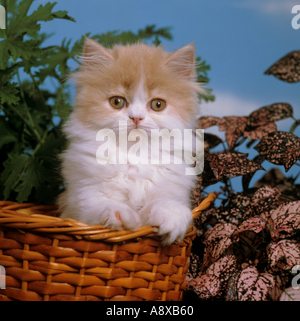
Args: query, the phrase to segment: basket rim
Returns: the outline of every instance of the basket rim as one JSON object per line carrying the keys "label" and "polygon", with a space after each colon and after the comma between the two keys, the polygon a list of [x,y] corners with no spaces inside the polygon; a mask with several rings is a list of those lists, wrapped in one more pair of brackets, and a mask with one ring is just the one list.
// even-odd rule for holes
{"label": "basket rim", "polygon": [[[57,205],[38,205],[31,203],[26,203],[20,204],[8,201],[0,201],[0,228],[3,227],[29,231],[39,233],[48,234],[49,236],[54,234],[75,236],[78,240],[96,241],[98,240],[115,243],[142,237],[153,237],[157,236],[156,232],[157,228],[153,226],[141,226],[137,231],[122,230],[118,230],[107,228],[102,225],[90,225],[68,218],[63,219],[55,216],[55,215],[59,214]],[[217,197],[214,193],[209,193],[200,204],[200,205],[192,210],[192,218],[195,219],[201,212],[209,207]],[[191,225],[186,233],[185,238],[190,237],[196,234],[196,230],[195,226]]]}

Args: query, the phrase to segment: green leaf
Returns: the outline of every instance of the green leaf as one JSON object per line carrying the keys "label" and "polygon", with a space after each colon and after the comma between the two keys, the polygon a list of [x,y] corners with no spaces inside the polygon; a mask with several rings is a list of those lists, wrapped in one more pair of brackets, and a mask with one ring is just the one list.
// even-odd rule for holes
{"label": "green leaf", "polygon": [[33,0],[20,1],[20,3],[18,8],[19,14],[15,15],[15,19],[10,22],[9,29],[9,34],[8,32],[9,37],[18,34],[30,33],[34,32],[39,31],[41,26],[38,23],[38,21],[44,21],[44,22],[53,20],[54,18],[65,19],[75,21],[72,17],[68,16],[66,11],[52,12],[53,7],[57,4],[56,2],[52,3],[48,2],[47,4],[43,5],[41,4],[32,14],[28,16],[28,12]]}
{"label": "green leaf", "polygon": [[[43,51],[43,56],[39,62],[46,67],[41,69],[35,74],[41,79],[39,80],[44,80],[48,76],[52,76],[58,78],[61,82],[69,71],[69,68],[67,64],[68,59],[74,55],[69,51],[71,51],[69,47],[71,41],[70,39],[67,43],[65,38],[60,46],[56,46],[44,52]],[[59,71],[59,74],[56,72]]]}
{"label": "green leaf", "polygon": [[44,174],[43,172],[45,171],[41,164],[36,159],[30,158],[29,157],[29,161],[27,165],[27,169],[21,179],[23,181],[15,189],[16,192],[18,192],[17,201],[20,203],[26,201],[31,193],[32,189],[35,188],[37,194],[44,193],[46,192],[46,186],[44,182],[44,177],[43,179]]}
{"label": "green leaf", "polygon": [[7,39],[0,41],[0,69],[5,69],[7,67],[7,63],[10,57],[9,48],[9,44],[7,40]]}
{"label": "green leaf", "polygon": [[7,120],[6,122],[3,115],[0,119],[0,138],[1,136],[0,145],[0,149],[1,149],[3,145],[13,142],[15,142],[19,139],[16,137],[16,133],[9,127]]}
{"label": "green leaf", "polygon": [[61,118],[63,120],[61,121],[66,121],[68,118],[72,110],[72,106],[71,105],[68,101],[68,96],[65,92],[63,86],[62,86],[58,88],[57,93],[55,105],[53,107],[54,112],[55,110],[55,115]]}
{"label": "green leaf", "polygon": [[68,15],[67,12],[68,11],[58,11],[54,13],[51,15],[55,18],[69,20],[75,22],[76,22],[76,20]]}
{"label": "green leaf", "polygon": [[17,83],[9,83],[6,85],[1,87],[0,90],[0,100],[2,104],[7,103],[12,105],[16,105],[19,101],[20,99],[18,96],[19,91],[16,87]]}
{"label": "green leaf", "polygon": [[147,26],[143,29],[138,30],[138,37],[144,39],[150,38],[154,36],[160,37],[158,36],[160,36],[165,38],[169,40],[172,40],[173,38],[170,32],[171,28],[172,27],[167,27],[156,30],[155,29],[156,25],[155,24],[153,25]]}
{"label": "green leaf", "polygon": [[42,160],[49,160],[53,162],[53,161],[56,156],[57,151],[61,151],[64,146],[65,142],[65,137],[62,135],[59,136],[61,137],[55,138],[53,133],[50,133],[46,138],[44,144],[40,147],[36,153],[36,158],[40,158]]}
{"label": "green leaf", "polygon": [[27,60],[34,56],[35,58],[41,51],[41,49],[37,47],[36,41],[34,40],[22,41],[22,37],[18,37],[14,39],[5,39],[1,41],[0,42],[0,69],[5,69],[7,65],[8,60],[11,56],[14,61],[15,61],[19,58],[21,58]]}
{"label": "green leaf", "polygon": [[136,33],[129,31],[121,32],[120,34],[117,30],[103,34],[99,35],[95,35],[91,38],[97,41],[106,47],[111,48],[115,44],[131,44],[143,40],[150,39],[154,37],[154,43],[158,44],[160,41],[159,37],[166,38],[164,39],[172,40],[172,36],[170,32],[170,27],[155,30],[156,26],[155,25],[151,25],[144,28],[145,29],[141,29]]}
{"label": "green leaf", "polygon": [[[36,26],[36,24],[32,22],[28,16],[27,18],[27,14],[30,7],[33,1],[34,0],[25,0],[20,2],[16,9],[18,13],[13,15],[13,18],[11,19],[7,29],[7,35],[8,37],[12,37],[15,35],[23,33],[28,32],[28,29],[32,29],[34,26],[35,28],[34,30],[39,30]],[[27,30],[25,29],[28,28]]]}
{"label": "green leaf", "polygon": [[6,31],[6,29],[0,29],[0,38],[7,38]]}
{"label": "green leaf", "polygon": [[24,173],[29,162],[29,157],[28,157],[21,155],[9,155],[8,159],[4,164],[5,169],[2,173],[1,177],[1,181],[3,181],[5,187],[4,190],[4,198],[7,199],[19,182],[23,173]]}

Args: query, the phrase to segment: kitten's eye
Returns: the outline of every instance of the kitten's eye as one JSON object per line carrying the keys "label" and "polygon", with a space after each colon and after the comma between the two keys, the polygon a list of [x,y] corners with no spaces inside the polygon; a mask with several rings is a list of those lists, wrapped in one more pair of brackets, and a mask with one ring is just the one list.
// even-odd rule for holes
{"label": "kitten's eye", "polygon": [[160,99],[155,99],[151,101],[150,104],[151,109],[155,111],[159,111],[163,110],[166,106],[166,102],[164,100]]}
{"label": "kitten's eye", "polygon": [[111,106],[116,109],[120,109],[124,107],[126,104],[126,102],[124,98],[120,97],[113,97],[109,100],[111,105]]}

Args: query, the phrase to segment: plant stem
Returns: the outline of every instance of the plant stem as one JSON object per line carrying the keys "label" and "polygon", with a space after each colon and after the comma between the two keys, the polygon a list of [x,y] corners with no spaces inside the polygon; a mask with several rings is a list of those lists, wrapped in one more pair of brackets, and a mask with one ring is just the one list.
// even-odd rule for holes
{"label": "plant stem", "polygon": [[289,131],[289,132],[293,134],[293,133],[295,130],[300,124],[300,120],[297,120],[293,117],[292,117],[295,121],[293,125],[291,127]]}
{"label": "plant stem", "polygon": [[33,152],[32,157],[34,158],[35,155],[38,150],[44,143],[47,136],[48,132],[46,129],[45,131],[42,138],[41,139],[41,140],[36,146]]}
{"label": "plant stem", "polygon": [[[44,105],[47,107],[46,105],[46,101],[43,94],[38,85],[32,74],[31,70],[30,69],[29,73],[32,80],[36,89],[39,93]],[[53,124],[51,111],[47,108],[49,120],[52,126],[55,127],[55,125]]]}
{"label": "plant stem", "polygon": [[[24,93],[23,89],[21,85],[20,74],[19,76],[19,71],[17,68],[17,76],[19,84],[20,92],[23,102],[26,108],[26,114],[29,120],[29,122],[32,130],[39,142],[41,141],[41,137],[35,126],[34,122],[31,116],[28,106],[26,102]],[[29,125],[27,122],[26,120],[27,125]],[[22,119],[24,120],[23,116]]]}
{"label": "plant stem", "polygon": [[259,251],[249,243],[243,236],[239,235],[240,239],[242,240],[249,246],[254,250],[257,252]]}
{"label": "plant stem", "polygon": [[[18,110],[13,107],[13,105],[9,105],[10,109],[12,109],[14,113],[20,117],[28,128],[29,128],[31,132],[35,135],[36,135],[33,129],[28,123],[28,122],[24,117]],[[0,103],[0,108],[4,110],[4,112],[6,108],[2,105]]]}

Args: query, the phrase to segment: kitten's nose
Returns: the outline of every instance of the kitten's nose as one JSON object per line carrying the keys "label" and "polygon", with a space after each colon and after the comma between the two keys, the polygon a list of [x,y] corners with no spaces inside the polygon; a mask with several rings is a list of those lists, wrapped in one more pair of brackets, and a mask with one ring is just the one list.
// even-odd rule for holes
{"label": "kitten's nose", "polygon": [[135,123],[136,127],[140,121],[144,119],[145,118],[139,117],[130,117],[129,115],[129,118]]}

